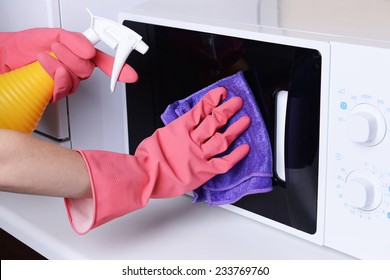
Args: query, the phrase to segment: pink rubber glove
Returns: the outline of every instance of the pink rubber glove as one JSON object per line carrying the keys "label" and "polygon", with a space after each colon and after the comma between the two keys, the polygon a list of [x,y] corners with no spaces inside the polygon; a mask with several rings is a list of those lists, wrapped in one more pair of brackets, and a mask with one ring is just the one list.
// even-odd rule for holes
{"label": "pink rubber glove", "polygon": [[218,174],[225,173],[248,154],[250,147],[246,144],[240,146],[227,155],[220,157],[215,157],[225,151],[228,147],[241,133],[247,129],[250,123],[249,117],[243,117],[233,124],[223,133],[216,132],[242,107],[242,99],[238,97],[232,98],[218,106],[221,101],[226,98],[226,90],[222,88],[216,88],[207,93],[203,99],[188,112],[166,126],[155,131],[153,135],[145,139],[137,148],[134,156],[116,153],[100,151],[79,151],[83,157],[88,167],[94,197],[90,199],[65,199],[68,215],[72,225],[76,232],[83,234],[96,227],[116,218],[143,207],[147,204],[150,198],[167,198],[182,195],[195,189]]}
{"label": "pink rubber glove", "polygon": [[[0,33],[0,74],[6,72],[22,67],[38,60],[43,67],[54,80],[54,89],[52,101],[56,101],[72,93],[74,93],[81,80],[89,78],[95,66],[99,67],[104,72],[110,76],[114,58],[96,49],[81,33],[68,31],[58,28],[35,28],[17,32]],[[131,66],[125,65],[119,77],[119,81],[131,83],[138,79],[138,75]],[[57,59],[50,56],[50,51],[56,55]]]}

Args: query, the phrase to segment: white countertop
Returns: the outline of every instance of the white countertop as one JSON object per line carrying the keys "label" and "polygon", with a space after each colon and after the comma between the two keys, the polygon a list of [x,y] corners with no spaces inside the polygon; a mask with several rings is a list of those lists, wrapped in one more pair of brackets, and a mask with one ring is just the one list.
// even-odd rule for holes
{"label": "white countertop", "polygon": [[253,220],[219,207],[210,207],[204,204],[193,204],[189,195],[171,199],[152,200],[145,208],[124,216],[95,229],[83,236],[78,235],[72,230],[68,221],[62,199],[58,198],[34,196],[6,193],[0,193],[0,227],[49,259],[188,259],[349,259],[350,257],[330,249],[316,245]]}

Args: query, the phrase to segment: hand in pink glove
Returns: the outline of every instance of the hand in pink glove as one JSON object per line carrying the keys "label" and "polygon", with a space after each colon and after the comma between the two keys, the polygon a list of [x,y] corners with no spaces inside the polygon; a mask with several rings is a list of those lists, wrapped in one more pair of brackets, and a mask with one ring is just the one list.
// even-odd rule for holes
{"label": "hand in pink glove", "polygon": [[78,233],[83,234],[93,228],[125,214],[145,206],[150,198],[165,198],[179,196],[195,189],[218,174],[225,173],[248,154],[250,147],[246,144],[240,146],[227,155],[220,157],[215,157],[227,149],[230,144],[244,131],[248,128],[250,121],[249,117],[243,117],[233,124],[223,133],[216,132],[242,107],[242,99],[238,97],[232,98],[218,106],[220,102],[226,98],[226,90],[222,88],[216,88],[207,93],[203,99],[188,112],[166,126],[157,130],[153,135],[143,141],[136,150],[134,156],[102,151],[79,151],[83,157],[88,167],[93,193],[93,199],[65,199],[69,217],[73,227]]}
{"label": "hand in pink glove", "polygon": [[[35,28],[18,32],[0,33],[0,74],[6,72],[22,67],[38,60],[43,67],[54,80],[53,102],[58,100],[74,92],[79,84],[81,80],[89,78],[95,66],[99,67],[105,73],[110,76],[114,58],[98,50],[89,42],[85,36],[80,33],[67,31],[59,28]],[[138,75],[131,66],[125,65],[119,77],[119,81],[131,83],[138,79]],[[57,60],[48,54],[52,52],[57,56]]]}

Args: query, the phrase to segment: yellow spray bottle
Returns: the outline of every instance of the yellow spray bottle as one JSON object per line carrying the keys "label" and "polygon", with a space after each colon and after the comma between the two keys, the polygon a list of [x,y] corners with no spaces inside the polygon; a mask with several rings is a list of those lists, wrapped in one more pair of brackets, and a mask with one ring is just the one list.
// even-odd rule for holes
{"label": "yellow spray bottle", "polygon": [[[44,111],[51,99],[54,87],[54,81],[38,62],[34,62],[21,68],[0,75],[0,128],[15,130],[27,133],[32,133],[38,124]],[[141,36],[125,26],[113,21],[94,16],[88,11],[91,16],[91,26],[83,33],[93,45],[101,41],[105,42],[109,46],[116,51],[111,78],[111,91],[114,91],[120,72],[133,48],[143,54],[148,50],[148,46],[143,42]]]}
{"label": "yellow spray bottle", "polygon": [[15,130],[27,133],[32,133],[39,121],[52,96],[54,85],[54,81],[46,72],[37,61],[26,66],[0,75],[0,128]]}

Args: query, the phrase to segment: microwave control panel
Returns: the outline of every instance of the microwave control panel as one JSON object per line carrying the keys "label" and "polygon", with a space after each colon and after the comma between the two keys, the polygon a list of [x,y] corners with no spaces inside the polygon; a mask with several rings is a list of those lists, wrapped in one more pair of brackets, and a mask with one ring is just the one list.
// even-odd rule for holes
{"label": "microwave control panel", "polygon": [[390,89],[389,85],[390,77],[390,49],[369,47],[338,43],[332,43],[331,51],[328,148],[326,195],[325,236],[325,245],[363,259],[390,259],[390,239],[388,238],[390,230]]}

